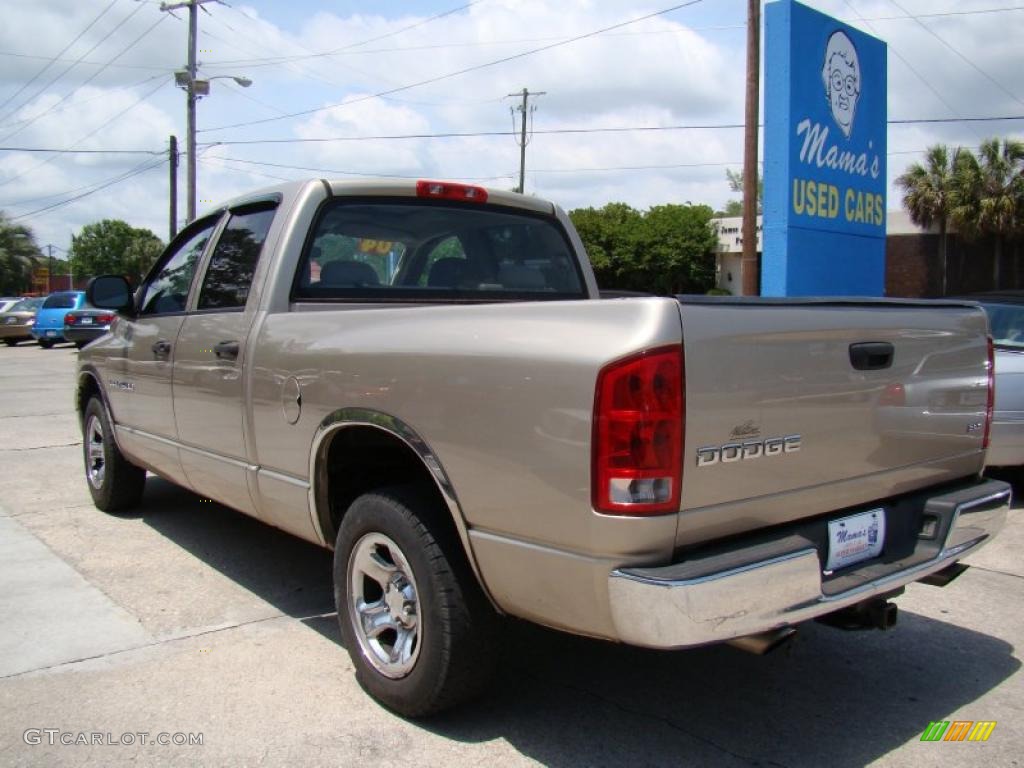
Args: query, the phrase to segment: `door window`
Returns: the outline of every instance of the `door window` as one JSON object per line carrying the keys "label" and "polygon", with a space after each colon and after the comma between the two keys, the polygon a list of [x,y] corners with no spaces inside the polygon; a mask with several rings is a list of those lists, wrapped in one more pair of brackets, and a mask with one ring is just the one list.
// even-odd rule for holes
{"label": "door window", "polygon": [[184,239],[163,260],[163,264],[153,278],[146,286],[138,308],[141,315],[165,314],[185,311],[188,294],[198,261],[217,222],[215,218],[206,222]]}
{"label": "door window", "polygon": [[260,254],[270,228],[275,212],[273,208],[261,208],[233,213],[217,242],[203,281],[197,310],[244,308]]}

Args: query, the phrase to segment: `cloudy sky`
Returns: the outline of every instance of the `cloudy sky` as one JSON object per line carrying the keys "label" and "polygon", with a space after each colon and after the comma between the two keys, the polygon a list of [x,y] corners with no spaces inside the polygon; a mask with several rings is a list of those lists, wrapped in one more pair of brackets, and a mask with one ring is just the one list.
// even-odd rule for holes
{"label": "cloudy sky", "polygon": [[[558,43],[667,9],[680,1],[546,0],[230,0],[230,4],[209,2],[200,14],[200,72],[216,79],[198,107],[199,206],[285,179],[319,176],[384,175],[470,179],[505,189],[517,184],[519,150],[512,135],[511,93],[526,88],[547,93],[536,98],[527,157],[526,191],[554,200],[566,208],[622,201],[641,208],[664,202],[703,202],[719,207],[730,197],[724,169],[742,167],[741,129],[635,130],[656,127],[742,124],[746,5],[745,0],[705,0],[574,42]],[[185,142],[185,98],[172,75],[186,60],[187,12],[163,13],[158,0],[4,0],[0,28],[0,210],[35,229],[39,242],[65,249],[82,225],[104,218],[121,218],[167,237],[168,189],[166,151],[169,134]],[[890,120],[1024,116],[1024,3],[1007,0],[809,0],[808,4],[880,37],[889,44],[889,116]],[[936,141],[973,147],[989,135],[1024,137],[1024,120],[891,125],[888,138],[890,180]],[[253,85],[243,90],[230,77],[247,76]],[[184,162],[179,211],[184,214]]]}

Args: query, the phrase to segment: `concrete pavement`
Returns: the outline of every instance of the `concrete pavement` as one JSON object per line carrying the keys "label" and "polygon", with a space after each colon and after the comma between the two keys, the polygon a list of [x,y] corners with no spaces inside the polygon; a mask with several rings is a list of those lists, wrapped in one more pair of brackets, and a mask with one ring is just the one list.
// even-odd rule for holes
{"label": "concrete pavement", "polygon": [[[971,560],[975,567],[944,590],[913,584],[899,601],[901,621],[893,632],[844,633],[814,624],[804,627],[791,647],[760,659],[725,647],[664,654],[621,647],[512,623],[504,667],[486,697],[462,710],[425,723],[406,722],[376,705],[356,684],[331,611],[330,554],[152,477],[142,506],[132,515],[108,516],[92,508],[81,470],[80,437],[71,404],[75,351],[21,346],[0,353],[0,765],[241,764],[473,766],[481,765],[882,766],[1024,765],[1024,691],[1020,649],[1024,640],[1024,514],[1016,509],[1002,537]],[[919,738],[930,720],[997,720],[991,739],[985,743],[922,743]],[[162,733],[171,741],[201,733],[202,744],[154,744]],[[59,741],[91,740],[96,733],[104,743],[63,745]]]}

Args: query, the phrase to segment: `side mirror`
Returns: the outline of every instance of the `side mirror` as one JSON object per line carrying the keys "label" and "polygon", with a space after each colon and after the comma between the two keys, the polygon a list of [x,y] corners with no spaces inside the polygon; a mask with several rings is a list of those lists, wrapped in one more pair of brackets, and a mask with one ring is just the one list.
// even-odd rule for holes
{"label": "side mirror", "polygon": [[119,313],[131,316],[134,315],[135,306],[131,286],[124,277],[117,275],[101,275],[90,280],[86,289],[86,298],[89,304],[96,308],[113,310]]}

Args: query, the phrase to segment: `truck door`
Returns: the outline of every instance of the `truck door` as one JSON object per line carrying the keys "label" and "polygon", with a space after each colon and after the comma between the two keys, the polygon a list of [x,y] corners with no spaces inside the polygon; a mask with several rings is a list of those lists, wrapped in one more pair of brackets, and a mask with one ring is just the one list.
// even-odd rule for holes
{"label": "truck door", "polygon": [[118,435],[128,453],[137,457],[158,472],[180,482],[184,482],[176,445],[177,433],[172,407],[172,366],[176,353],[175,346],[185,315],[188,298],[199,262],[219,218],[214,216],[196,222],[181,233],[164,252],[140,290],[137,303],[138,315],[119,324],[118,335],[123,341],[123,363],[116,381],[108,382],[107,389],[116,423],[121,428]]}
{"label": "truck door", "polygon": [[213,248],[202,275],[194,312],[186,316],[177,340],[174,367],[174,415],[180,444],[182,465],[191,485],[200,493],[249,514],[255,514],[255,506],[248,489],[247,470],[251,463],[245,437],[245,378],[243,371],[246,341],[256,313],[257,296],[250,297],[250,290],[276,210],[276,203],[264,203],[233,209]]}

